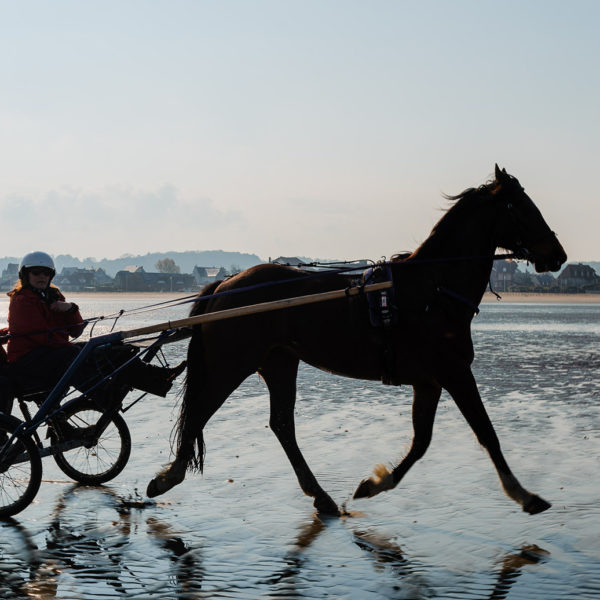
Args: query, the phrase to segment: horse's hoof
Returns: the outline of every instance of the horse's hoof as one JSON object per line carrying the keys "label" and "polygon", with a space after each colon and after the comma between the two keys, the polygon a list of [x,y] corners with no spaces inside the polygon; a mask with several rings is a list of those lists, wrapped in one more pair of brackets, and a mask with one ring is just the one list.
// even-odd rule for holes
{"label": "horse's hoof", "polygon": [[552,505],[537,495],[533,494],[531,498],[523,507],[523,511],[533,515],[540,513],[550,508]]}
{"label": "horse's hoof", "polygon": [[329,516],[340,516],[341,514],[337,505],[328,495],[324,498],[316,499],[313,504],[316,509],[317,509],[318,513]]}
{"label": "horse's hoof", "polygon": [[156,479],[152,479],[149,483],[147,487],[146,494],[149,498],[153,498],[164,493],[167,490],[162,490]]}
{"label": "horse's hoof", "polygon": [[184,477],[167,472],[156,477],[150,481],[147,487],[146,495],[151,498],[163,494],[183,481]]}
{"label": "horse's hoof", "polygon": [[360,483],[353,496],[354,499],[367,498],[373,496],[374,484],[372,479],[369,478],[364,480]]}

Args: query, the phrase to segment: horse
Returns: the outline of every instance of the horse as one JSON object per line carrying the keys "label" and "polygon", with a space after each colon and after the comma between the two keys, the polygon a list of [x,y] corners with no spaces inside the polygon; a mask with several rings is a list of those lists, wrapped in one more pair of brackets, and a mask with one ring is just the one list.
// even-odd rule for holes
{"label": "horse", "polygon": [[[205,455],[203,431],[208,421],[235,389],[251,374],[258,372],[268,387],[270,402],[270,427],[283,447],[304,493],[313,499],[318,513],[340,515],[339,507],[316,480],[297,443],[294,420],[297,372],[300,361],[337,375],[413,387],[412,421],[414,433],[408,454],[392,469],[377,464],[373,475],[360,482],[353,498],[366,498],[395,488],[415,462],[423,457],[431,441],[434,420],[442,389],[448,392],[492,460],[505,493],[530,514],[540,513],[551,506],[546,500],[522,487],[504,459],[498,438],[480,396],[471,368],[474,354],[470,325],[487,287],[497,247],[528,260],[538,272],[557,271],[567,258],[563,247],[517,179],[495,165],[495,179],[454,196],[445,196],[452,204],[415,252],[393,256],[388,265],[393,280],[394,317],[387,326],[374,327],[369,316],[369,301],[365,294],[195,325],[189,344],[186,381],[174,438],[175,458],[148,483],[147,496],[156,497],[183,481],[188,470],[202,473]],[[190,315],[199,315],[252,304],[347,288],[351,275],[328,272],[315,275],[306,270],[271,263],[254,266],[226,280],[208,285],[198,296]]]}

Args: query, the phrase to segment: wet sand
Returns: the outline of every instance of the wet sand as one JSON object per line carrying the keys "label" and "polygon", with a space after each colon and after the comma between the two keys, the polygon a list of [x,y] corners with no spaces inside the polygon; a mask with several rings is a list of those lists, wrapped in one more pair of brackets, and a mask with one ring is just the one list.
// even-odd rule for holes
{"label": "wet sand", "polygon": [[[551,600],[600,598],[600,488],[598,482],[600,445],[598,321],[590,333],[557,329],[546,339],[547,326],[538,332],[511,331],[508,337],[491,322],[496,305],[480,315],[481,328],[474,331],[477,354],[474,371],[508,461],[521,483],[554,504],[549,511],[530,517],[503,494],[488,456],[481,450],[454,403],[445,394],[440,404],[431,448],[397,488],[371,499],[352,501],[352,492],[375,464],[396,462],[406,449],[411,437],[411,390],[331,376],[307,367],[301,367],[296,417],[299,443],[322,486],[350,513],[344,518],[320,518],[301,492],[288,461],[268,426],[268,397],[261,379],[252,376],[222,407],[206,428],[207,457],[204,475],[193,474],[182,484],[155,501],[144,497],[145,486],[169,456],[169,441],[176,414],[178,385],[166,399],[148,397],[125,414],[134,439],[131,460],[121,475],[103,487],[73,486],[49,458],[44,459],[44,481],[34,503],[12,521],[0,525],[0,599],[189,599],[254,598],[382,600],[469,599]],[[173,363],[184,356],[186,344],[175,344],[166,348]]]}

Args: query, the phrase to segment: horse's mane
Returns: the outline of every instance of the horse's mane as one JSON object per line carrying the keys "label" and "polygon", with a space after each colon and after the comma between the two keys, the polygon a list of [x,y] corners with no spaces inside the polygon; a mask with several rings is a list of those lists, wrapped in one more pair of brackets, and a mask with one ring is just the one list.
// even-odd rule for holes
{"label": "horse's mane", "polygon": [[443,239],[447,232],[458,231],[463,230],[465,226],[465,215],[472,212],[488,199],[492,197],[500,185],[497,179],[486,183],[476,188],[468,188],[456,195],[443,194],[443,197],[451,203],[451,205],[433,228],[429,236],[407,259],[414,257],[418,254],[422,253],[425,249],[436,252],[440,250],[437,241]]}
{"label": "horse's mane", "polygon": [[475,188],[468,188],[456,195],[442,194],[445,199],[452,203],[445,213],[432,230],[432,234],[441,228],[454,228],[457,224],[457,220],[462,219],[464,212],[470,212],[493,193],[499,184],[494,180]]}

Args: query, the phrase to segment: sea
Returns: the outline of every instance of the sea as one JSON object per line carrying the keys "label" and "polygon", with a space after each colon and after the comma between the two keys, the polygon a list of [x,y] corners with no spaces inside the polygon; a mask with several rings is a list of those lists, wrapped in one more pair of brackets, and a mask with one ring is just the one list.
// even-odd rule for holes
{"label": "sea", "polygon": [[[378,463],[397,465],[411,441],[411,389],[337,377],[304,365],[300,368],[295,416],[300,447],[321,484],[347,513],[341,518],[320,517],[300,490],[291,467],[269,426],[269,404],[266,386],[256,375],[249,378],[226,402],[204,429],[207,452],[204,474],[189,474],[185,482],[153,501],[144,496],[147,483],[171,457],[172,430],[179,408],[182,377],[164,399],[147,395],[125,414],[133,440],[132,457],[122,473],[106,485],[94,487],[75,485],[46,457],[41,489],[30,506],[10,520],[0,523],[0,599],[105,599],[284,599],[419,600],[432,599],[591,600],[600,598],[600,297],[598,302],[484,302],[472,325],[475,351],[474,373],[506,458],[522,485],[553,503],[548,511],[531,517],[503,493],[489,457],[481,448],[449,395],[442,395],[430,448],[396,488],[370,499],[352,500],[353,491]],[[92,335],[165,322],[187,316],[189,303],[156,310],[143,309],[172,297],[163,295],[73,294],[85,317],[100,316]],[[186,357],[186,341],[164,346],[166,358],[174,364]],[[7,300],[0,300],[0,325],[6,320]]]}

